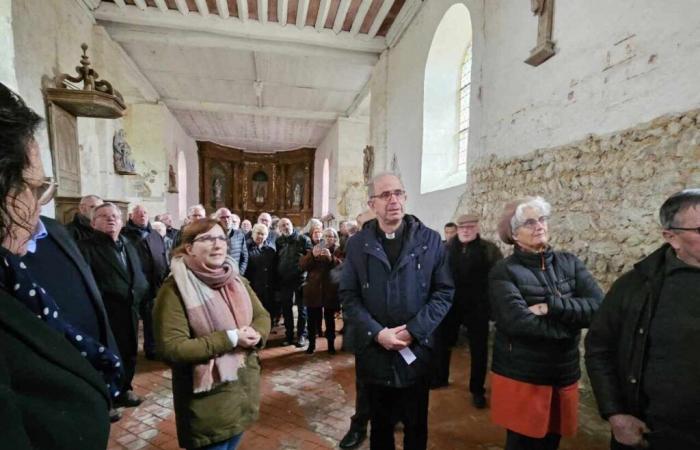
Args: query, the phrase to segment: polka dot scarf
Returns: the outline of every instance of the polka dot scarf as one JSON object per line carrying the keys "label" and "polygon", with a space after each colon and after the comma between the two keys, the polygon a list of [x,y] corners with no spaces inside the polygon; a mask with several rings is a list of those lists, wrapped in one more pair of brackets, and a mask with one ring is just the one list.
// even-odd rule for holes
{"label": "polka dot scarf", "polygon": [[85,334],[64,319],[58,306],[50,294],[34,282],[25,264],[15,255],[0,247],[0,255],[3,259],[3,266],[0,272],[0,284],[9,293],[22,303],[40,320],[65,337],[76,349],[102,375],[110,394],[111,398],[116,398],[120,393],[121,381],[123,372],[120,359],[115,353],[92,337]]}

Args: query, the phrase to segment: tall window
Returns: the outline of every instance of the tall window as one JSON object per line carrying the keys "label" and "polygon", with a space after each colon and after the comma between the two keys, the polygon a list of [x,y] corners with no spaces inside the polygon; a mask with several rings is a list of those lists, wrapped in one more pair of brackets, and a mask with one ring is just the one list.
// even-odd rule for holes
{"label": "tall window", "polygon": [[470,45],[467,49],[462,66],[461,77],[461,83],[459,92],[460,104],[459,142],[458,161],[458,171],[462,171],[466,172],[467,156],[469,130],[470,110],[471,80],[472,52]]}

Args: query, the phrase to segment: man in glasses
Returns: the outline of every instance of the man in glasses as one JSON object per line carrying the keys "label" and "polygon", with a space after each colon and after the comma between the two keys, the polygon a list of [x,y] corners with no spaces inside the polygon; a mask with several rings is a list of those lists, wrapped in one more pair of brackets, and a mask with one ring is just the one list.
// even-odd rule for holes
{"label": "man in glasses", "polygon": [[365,385],[370,407],[370,449],[394,448],[394,424],[399,420],[404,424],[404,448],[425,449],[427,445],[427,429],[429,386],[429,374],[436,349],[435,332],[451,306],[454,289],[440,235],[426,226],[415,216],[405,214],[406,193],[400,179],[393,173],[384,173],[374,177],[369,185],[369,207],[376,215],[376,219],[369,221],[355,237],[349,241],[339,290],[345,314],[349,322],[356,356],[357,375]]}
{"label": "man in glasses", "polygon": [[73,220],[68,225],[67,223],[66,228],[75,241],[78,242],[91,236],[94,231],[90,223],[90,212],[97,206],[101,205],[103,202],[102,198],[96,195],[87,195],[82,197],[79,204],[79,211],[75,213]]}
{"label": "man in glasses", "polygon": [[586,364],[601,415],[611,424],[612,432],[611,449],[651,448],[655,449],[681,449],[700,448],[700,385],[698,378],[700,371],[700,217],[700,189],[687,189],[671,196],[661,205],[660,218],[665,244],[637,264],[614,283],[593,320],[586,341]]}
{"label": "man in glasses", "polygon": [[248,264],[248,254],[245,235],[239,228],[240,222],[240,217],[235,214],[232,214],[230,210],[226,208],[221,208],[215,212],[215,216],[227,232],[228,240],[228,245],[227,249],[228,255],[234,259],[238,265],[240,275],[244,275]]}

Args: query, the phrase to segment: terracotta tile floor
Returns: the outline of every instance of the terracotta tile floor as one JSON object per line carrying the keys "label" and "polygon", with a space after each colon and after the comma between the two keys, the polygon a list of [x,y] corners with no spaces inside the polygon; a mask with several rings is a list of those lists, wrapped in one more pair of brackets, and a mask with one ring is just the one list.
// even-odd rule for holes
{"label": "terracotta tile floor", "polygon": [[[353,356],[343,352],[331,357],[326,351],[325,339],[317,340],[317,353],[311,356],[293,347],[280,347],[284,331],[279,326],[261,356],[263,366],[261,415],[259,421],[245,433],[239,450],[310,450],[335,448],[349,426],[349,418],[354,412],[354,377]],[[468,372],[468,349],[462,341],[452,355],[451,386],[431,392],[429,423],[429,449],[443,450],[502,449],[505,432],[490,422],[488,410],[477,410],[472,407],[467,388]],[[112,426],[109,444],[109,450],[131,449],[165,450],[178,449],[173,410],[170,372],[165,364],[148,361],[140,357],[134,382],[135,392],[146,399],[139,407],[123,410],[123,419]],[[590,391],[583,387],[579,431],[575,438],[563,440],[561,449],[602,450],[608,448],[608,433],[606,424],[599,419],[593,407]],[[397,448],[401,448],[401,432],[397,431]],[[366,441],[360,449],[369,449]]]}

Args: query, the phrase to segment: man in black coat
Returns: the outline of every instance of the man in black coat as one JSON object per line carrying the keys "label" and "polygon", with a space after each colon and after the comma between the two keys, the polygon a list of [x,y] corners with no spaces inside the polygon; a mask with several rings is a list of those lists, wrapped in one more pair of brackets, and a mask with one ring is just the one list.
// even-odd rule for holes
{"label": "man in black coat", "polygon": [[245,275],[248,264],[248,252],[245,235],[242,231],[238,229],[240,224],[240,218],[236,215],[231,213],[229,209],[225,208],[221,208],[214,213],[216,217],[227,232],[228,240],[228,244],[227,251],[229,256],[231,256],[238,265],[240,275]]}
{"label": "man in black coat", "polygon": [[119,208],[111,203],[106,203],[93,210],[92,224],[96,231],[92,237],[79,243],[80,249],[92,270],[103,299],[105,307],[124,366],[125,375],[122,394],[115,404],[122,406],[137,406],[142,400],[133,393],[131,382],[135,373],[138,342],[138,305],[147,298],[149,287],[144,275],[137,250],[129,240],[120,235],[123,222]]}
{"label": "man in black coat", "polygon": [[474,406],[480,409],[486,407],[485,390],[484,386],[487,369],[490,308],[488,296],[488,273],[495,263],[503,258],[502,253],[494,243],[480,237],[479,216],[475,214],[464,214],[459,217],[455,225],[456,235],[447,240],[446,247],[450,269],[455,285],[455,293],[452,307],[441,326],[441,336],[444,343],[433,383],[434,387],[448,386],[449,381],[450,347],[454,346],[457,340],[460,324],[467,326],[471,363],[469,390],[471,391]]}
{"label": "man in black coat", "polygon": [[[312,247],[310,239],[294,229],[291,220],[287,218],[282,218],[279,223],[281,236],[276,239],[276,247],[278,256],[277,275],[279,294],[279,300],[281,304],[284,321],[286,337],[285,345],[294,345],[301,348],[306,344],[307,336],[306,320],[307,312],[303,304],[302,289],[306,274],[301,269],[299,265],[300,258]],[[298,312],[296,329],[298,339],[294,342],[294,331],[293,306],[296,302]]]}
{"label": "man in black coat", "polygon": [[140,315],[143,321],[144,343],[144,352],[147,359],[155,359],[155,344],[153,336],[152,311],[155,298],[162,283],[169,273],[169,269],[166,246],[162,236],[153,230],[149,222],[149,215],[147,209],[141,205],[136,205],[132,210],[129,220],[122,230],[122,234],[132,242],[138,251],[142,269],[149,288],[146,298],[140,305]]}
{"label": "man in black coat", "polygon": [[174,242],[179,232],[179,229],[174,228],[173,223],[172,215],[169,213],[163,213],[155,217],[155,220],[163,223],[166,227],[166,236]]}
{"label": "man in black coat", "polygon": [[94,232],[90,222],[90,216],[92,209],[102,204],[103,200],[98,195],[88,195],[81,198],[79,205],[79,212],[75,213],[73,220],[65,226],[70,236],[77,242],[83,239],[89,238]]}
{"label": "man in black coat", "polygon": [[700,189],[687,189],[669,197],[660,208],[660,219],[666,243],[617,280],[610,289],[591,325],[586,338],[586,364],[601,416],[609,422],[612,430],[611,449],[649,448],[654,449],[700,449],[700,351],[700,329],[698,322],[700,315]]}

